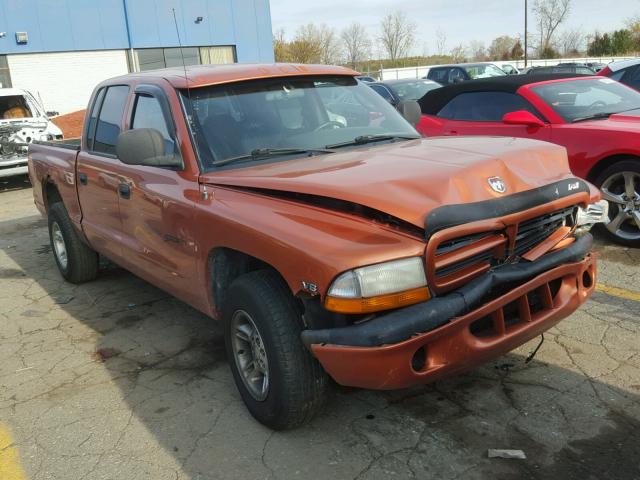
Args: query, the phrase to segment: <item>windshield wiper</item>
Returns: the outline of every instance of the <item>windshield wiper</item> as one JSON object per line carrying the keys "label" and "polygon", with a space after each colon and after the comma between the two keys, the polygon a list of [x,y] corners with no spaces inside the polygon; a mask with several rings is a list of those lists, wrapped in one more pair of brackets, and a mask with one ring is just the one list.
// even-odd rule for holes
{"label": "windshield wiper", "polygon": [[257,148],[246,154],[219,160],[212,162],[212,166],[222,166],[239,161],[252,160],[277,156],[293,154],[307,154],[311,156],[315,154],[321,154],[336,153],[332,150],[327,148],[323,149],[310,148]]}
{"label": "windshield wiper", "polygon": [[577,118],[572,120],[572,123],[574,123],[591,120],[606,119],[615,114],[619,113],[621,112],[602,112],[600,113],[588,116],[580,117]]}
{"label": "windshield wiper", "polygon": [[328,149],[338,148],[346,146],[361,145],[380,141],[401,139],[406,140],[410,140],[422,138],[419,136],[399,134],[378,134],[376,135],[365,135],[359,136],[349,141],[328,145],[325,147]]}

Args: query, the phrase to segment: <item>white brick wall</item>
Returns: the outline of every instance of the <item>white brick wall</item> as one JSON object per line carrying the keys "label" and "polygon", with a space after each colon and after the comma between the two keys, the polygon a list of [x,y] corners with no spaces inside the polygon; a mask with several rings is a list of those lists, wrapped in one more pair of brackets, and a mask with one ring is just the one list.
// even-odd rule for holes
{"label": "white brick wall", "polygon": [[47,111],[57,111],[63,114],[86,108],[90,95],[97,83],[105,79],[128,73],[126,50],[111,50],[109,51],[93,51],[8,55],[7,58],[13,87],[20,88],[30,91],[36,98],[40,95]]}

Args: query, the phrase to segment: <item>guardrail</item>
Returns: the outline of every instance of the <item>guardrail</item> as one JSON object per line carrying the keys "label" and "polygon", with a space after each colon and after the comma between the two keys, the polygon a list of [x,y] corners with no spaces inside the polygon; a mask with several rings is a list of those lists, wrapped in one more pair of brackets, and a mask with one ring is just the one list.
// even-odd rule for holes
{"label": "guardrail", "polygon": [[[635,58],[627,56],[625,57],[580,57],[549,59],[534,59],[527,62],[527,67],[536,66],[552,66],[561,63],[577,63],[596,62],[608,64],[613,61],[624,60]],[[382,80],[391,80],[409,78],[421,78],[427,75],[429,69],[439,65],[429,65],[423,66],[385,69],[381,70],[379,75]],[[524,60],[510,60],[508,61],[495,61],[489,62],[501,67],[504,65],[511,65],[519,69],[524,68]],[[481,62],[467,62],[470,63],[483,63]]]}

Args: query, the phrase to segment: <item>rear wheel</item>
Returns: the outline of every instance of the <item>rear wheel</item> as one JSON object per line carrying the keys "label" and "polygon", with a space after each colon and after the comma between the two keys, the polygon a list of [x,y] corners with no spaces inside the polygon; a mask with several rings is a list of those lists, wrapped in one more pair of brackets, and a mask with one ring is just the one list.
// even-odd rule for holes
{"label": "rear wheel", "polygon": [[322,408],[326,395],[328,378],[319,363],[303,345],[300,339],[301,328],[301,318],[290,290],[276,273],[268,270],[261,270],[245,274],[235,280],[230,287],[224,307],[225,345],[234,380],[246,407],[257,420],[270,428],[278,430],[292,428],[307,422]]}
{"label": "rear wheel", "polygon": [[73,226],[64,205],[59,201],[50,206],[48,214],[48,221],[50,241],[56,263],[60,272],[65,279],[72,283],[80,283],[94,279],[98,272],[98,254],[87,245],[80,237]]}
{"label": "rear wheel", "polygon": [[595,183],[601,190],[603,198],[609,202],[609,221],[598,228],[612,239],[621,244],[633,247],[640,247],[640,160],[633,160],[629,159],[613,164],[600,174]]}

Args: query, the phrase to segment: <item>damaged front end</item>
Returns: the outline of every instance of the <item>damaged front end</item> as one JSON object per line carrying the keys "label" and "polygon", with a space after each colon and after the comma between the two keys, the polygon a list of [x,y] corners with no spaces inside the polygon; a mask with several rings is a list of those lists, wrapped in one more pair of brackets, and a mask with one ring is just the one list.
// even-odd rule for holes
{"label": "damaged front end", "polygon": [[12,121],[0,121],[0,177],[5,177],[27,173],[28,147],[31,142],[35,140],[50,140],[49,135],[47,133],[48,121],[36,121],[14,120]]}
{"label": "damaged front end", "polygon": [[[472,204],[444,206],[432,212],[426,220],[427,245],[424,257],[424,274],[430,293],[428,300],[340,324],[326,325],[311,321],[301,335],[302,341],[315,355],[328,373],[340,384],[373,389],[395,389],[432,381],[472,368],[508,352],[537,336],[570,314],[589,297],[595,287],[596,264],[591,252],[592,238],[587,229],[605,216],[599,202],[583,208],[591,199],[589,184],[573,179],[508,197],[509,201],[494,200]],[[330,304],[331,289],[324,303],[326,309]]]}

